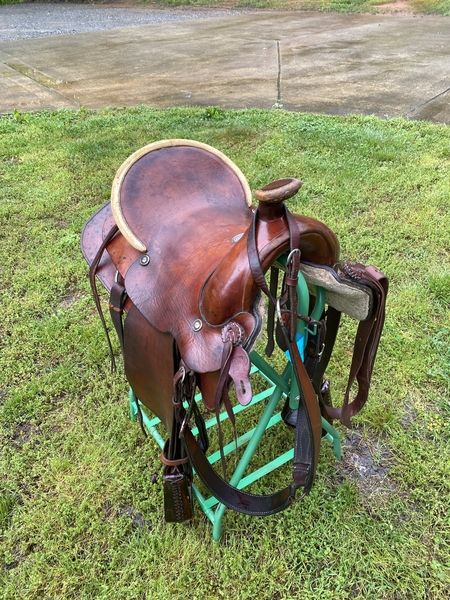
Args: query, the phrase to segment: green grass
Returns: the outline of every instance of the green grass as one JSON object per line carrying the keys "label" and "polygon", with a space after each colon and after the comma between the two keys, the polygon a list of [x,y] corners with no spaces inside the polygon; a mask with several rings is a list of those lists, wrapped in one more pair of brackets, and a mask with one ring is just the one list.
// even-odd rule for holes
{"label": "green grass", "polygon": [[[177,109],[162,111],[140,108],[94,112],[84,110],[5,116],[0,121],[0,307],[0,587],[3,599],[193,599],[240,598],[400,599],[447,598],[448,564],[450,305],[450,135],[448,127],[399,119],[387,121],[369,117],[328,117],[273,111],[224,111],[220,109]],[[378,356],[370,399],[353,433],[341,430],[346,440],[344,462],[336,463],[329,448],[324,447],[316,483],[310,496],[282,514],[259,520],[228,512],[222,544],[211,542],[209,522],[198,512],[192,525],[164,525],[161,482],[152,486],[151,474],[160,472],[157,448],[128,420],[124,371],[111,376],[104,337],[91,298],[78,238],[85,221],[108,197],[115,170],[130,153],[152,140],[187,136],[213,145],[230,156],[247,175],[252,189],[285,175],[299,176],[306,182],[292,209],[325,221],[338,233],[343,256],[380,266],[391,279],[385,331]],[[335,399],[342,397],[354,325],[345,322],[331,371]],[[261,455],[276,451],[291,438],[285,433],[268,437]],[[282,471],[254,489],[269,491],[285,480],[289,471]]]}
{"label": "green grass", "polygon": [[[349,13],[358,12],[375,12],[384,11],[386,4],[390,4],[392,0],[135,0],[126,2],[130,6],[182,7],[238,8],[261,9],[300,10]],[[450,0],[407,0],[406,10],[426,14],[437,14],[450,16]],[[0,5],[16,4],[27,0],[0,0]],[[103,4],[104,2],[97,2],[89,0],[84,0],[86,3]],[[73,0],[81,4],[83,0]]]}
{"label": "green grass", "polygon": [[[395,0],[153,0],[147,1],[143,0],[144,4],[151,6],[168,7],[174,6],[179,7],[215,7],[259,9],[300,10],[310,11],[356,13],[375,12],[386,12],[386,5],[393,4]],[[450,15],[450,0],[407,0],[406,5],[395,10],[427,14]]]}
{"label": "green grass", "polygon": [[[299,10],[329,12],[360,13],[369,12],[386,12],[386,5],[392,4],[395,0],[147,0],[143,0],[144,4],[150,6],[169,7],[173,6],[180,7],[215,7],[260,9]],[[396,9],[419,13],[430,14],[450,15],[450,0],[407,0],[406,5]]]}
{"label": "green grass", "polygon": [[411,4],[413,9],[419,13],[430,14],[439,14],[447,16],[450,16],[450,0],[411,0]]}

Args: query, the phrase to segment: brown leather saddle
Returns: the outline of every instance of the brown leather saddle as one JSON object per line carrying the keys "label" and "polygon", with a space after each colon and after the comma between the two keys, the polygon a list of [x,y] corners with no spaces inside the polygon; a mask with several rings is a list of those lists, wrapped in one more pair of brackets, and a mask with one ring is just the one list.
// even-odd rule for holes
{"label": "brown leather saddle", "polygon": [[[255,193],[259,207],[252,208],[250,190],[244,175],[226,156],[210,146],[190,140],[166,140],[143,147],[128,158],[119,169],[113,182],[111,201],[98,211],[86,225],[82,235],[82,251],[90,267],[91,286],[106,331],[96,284],[97,276],[110,293],[110,313],[121,344],[127,378],[139,400],[162,420],[170,436],[163,453],[165,480],[166,518],[179,521],[189,517],[189,486],[192,466],[216,498],[232,509],[251,514],[271,514],[291,504],[297,488],[311,489],[320,450],[321,415],[347,422],[362,407],[367,397],[373,365],[383,323],[387,280],[376,268],[357,265],[338,267],[339,247],[335,233],[316,219],[290,214],[283,202],[298,192],[302,183],[292,178],[276,181]],[[272,352],[274,335],[279,345],[290,352],[293,375],[301,392],[299,409],[284,416],[295,429],[295,452],[292,484],[274,494],[259,497],[233,488],[211,468],[206,458],[207,436],[193,395],[197,386],[208,409],[218,413],[223,404],[234,424],[228,391],[233,384],[238,402],[246,404],[252,399],[249,352],[262,328],[261,297],[268,296],[268,354]],[[323,375],[330,358],[342,310],[360,320],[347,393],[342,409],[332,408]],[[328,308],[310,341],[306,359],[302,361],[295,339],[298,317],[307,321],[308,315],[297,315],[297,284],[300,271],[314,292],[318,284],[328,291]],[[348,397],[354,379],[358,382],[357,398],[351,403]],[[280,293],[277,274],[281,256],[285,257]],[[200,432],[197,438],[192,435],[189,423],[194,419]],[[264,275],[271,268],[270,286]]]}

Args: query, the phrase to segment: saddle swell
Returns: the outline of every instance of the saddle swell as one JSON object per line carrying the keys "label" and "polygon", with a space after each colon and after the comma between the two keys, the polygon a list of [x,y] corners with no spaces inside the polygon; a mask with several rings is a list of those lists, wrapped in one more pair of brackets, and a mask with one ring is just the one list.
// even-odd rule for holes
{"label": "saddle swell", "polygon": [[[226,322],[230,317],[243,311],[254,301],[258,288],[251,272],[247,251],[249,230],[247,230],[220,262],[214,272],[210,275],[201,291],[200,300],[200,311],[208,324],[218,326]],[[332,267],[339,260],[339,245],[335,234],[324,224],[311,218],[294,216],[300,232],[299,248],[303,260]],[[257,249],[264,273],[283,254],[289,249],[289,232],[285,216],[281,216],[269,221],[258,220],[256,232]]]}
{"label": "saddle swell", "polygon": [[[111,202],[102,207],[84,227],[81,244],[83,253],[90,267],[91,283],[98,308],[107,332],[95,283],[96,276],[110,293],[110,313],[121,343],[127,379],[140,401],[162,420],[171,437],[164,460],[166,475],[183,473],[186,454],[213,494],[229,507],[250,514],[270,514],[292,503],[297,487],[310,491],[320,450],[321,426],[318,397],[325,412],[327,405],[320,393],[323,372],[315,368],[323,351],[305,369],[296,344],[297,302],[297,279],[303,260],[318,281],[330,282],[334,295],[342,283],[333,269],[339,258],[339,245],[335,234],[324,224],[312,218],[291,214],[283,203],[300,189],[302,183],[292,177],[277,181],[256,192],[260,206],[252,209],[250,189],[243,174],[225,155],[207,145],[189,140],[165,140],[144,147],[129,157],[119,169],[113,183]],[[252,399],[249,352],[263,325],[259,305],[262,292],[269,297],[269,320],[274,321],[276,304],[280,317],[279,326],[291,357],[293,373],[305,408],[296,412],[295,423],[294,484],[274,495],[258,497],[238,491],[212,472],[188,426],[184,432],[180,428],[183,420],[181,397],[189,403],[201,431],[200,417],[194,411],[193,392],[197,384],[207,409],[217,411],[223,402],[234,424],[227,387],[234,382],[238,401],[245,405]],[[277,286],[268,288],[263,275],[281,255],[288,255],[281,297],[276,298]],[[360,344],[361,351],[373,357],[364,362],[370,375],[384,316],[384,311],[370,345]],[[325,369],[336,334],[330,336],[329,351],[321,366]],[[366,384],[358,399],[358,409],[365,403]],[[340,418],[339,410],[329,407],[329,414]],[[353,375],[360,382],[360,368],[355,367]],[[378,305],[385,309],[382,290]],[[363,296],[360,306],[372,305]],[[354,405],[345,415],[357,412]],[[368,290],[363,281],[363,295]]]}

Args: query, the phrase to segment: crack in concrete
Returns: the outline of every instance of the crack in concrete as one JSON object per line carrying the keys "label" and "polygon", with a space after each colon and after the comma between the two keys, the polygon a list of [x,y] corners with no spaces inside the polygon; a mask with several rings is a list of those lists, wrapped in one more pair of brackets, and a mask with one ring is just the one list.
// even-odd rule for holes
{"label": "crack in concrete", "polygon": [[431,98],[420,104],[411,110],[407,113],[406,112],[406,117],[413,117],[420,113],[422,109],[440,97],[450,92],[450,87],[449,87],[437,94]]}
{"label": "crack in concrete", "polygon": [[278,68],[277,77],[277,101],[276,103],[281,109],[282,105],[281,82],[281,56],[280,41],[278,40],[276,41],[277,47],[277,64]]}

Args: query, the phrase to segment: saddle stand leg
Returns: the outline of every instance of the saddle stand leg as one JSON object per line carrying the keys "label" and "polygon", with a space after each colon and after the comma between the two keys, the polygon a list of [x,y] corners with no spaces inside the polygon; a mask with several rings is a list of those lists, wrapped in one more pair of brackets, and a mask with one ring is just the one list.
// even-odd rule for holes
{"label": "saddle stand leg", "polygon": [[[225,456],[234,452],[236,448],[248,444],[230,480],[230,484],[238,488],[243,489],[288,462],[292,460],[294,450],[290,449],[255,471],[244,476],[251,461],[266,430],[281,423],[282,419],[281,412],[274,413],[288,385],[290,365],[286,365],[284,374],[277,377],[278,385],[271,385],[261,392],[255,395],[251,403],[246,407],[239,406],[235,407],[233,412],[238,413],[248,409],[269,398],[268,402],[256,426],[240,436],[234,441],[224,446],[223,451]],[[192,491],[201,509],[211,522],[213,526],[212,536],[215,541],[219,541],[222,533],[223,519],[226,507],[214,497],[205,498],[199,489],[197,485],[193,484]],[[141,405],[144,426],[149,434],[156,442],[162,451],[165,441],[158,429],[161,420],[156,417],[150,419],[145,412],[145,408]],[[341,458],[340,434],[323,418],[322,425],[327,432],[323,439],[332,444],[334,454],[337,459]],[[220,452],[218,451],[207,457],[212,465],[220,460]],[[136,406],[139,401],[131,388],[129,393],[130,405]],[[206,422],[206,428],[210,429],[216,426],[216,420],[214,416]],[[269,380],[269,375],[262,370],[253,367],[253,373],[258,372]],[[227,413],[221,413],[221,419],[228,419]],[[137,414],[137,410],[130,411],[131,414]],[[252,360],[257,357],[252,352]],[[196,401],[201,401],[200,394]],[[193,429],[193,434],[196,435],[197,431]],[[260,361],[265,362],[260,356]],[[133,420],[137,420],[136,415]]]}

